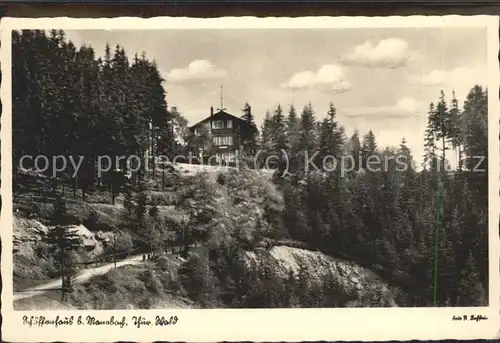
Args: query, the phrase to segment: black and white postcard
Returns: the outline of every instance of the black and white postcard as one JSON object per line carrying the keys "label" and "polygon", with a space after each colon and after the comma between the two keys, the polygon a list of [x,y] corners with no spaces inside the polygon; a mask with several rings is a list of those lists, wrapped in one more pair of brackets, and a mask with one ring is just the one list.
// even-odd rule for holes
{"label": "black and white postcard", "polygon": [[225,18],[3,19],[1,23],[1,174],[2,310],[4,339],[11,342],[200,341],[300,341],[446,339],[496,338],[499,333],[499,118],[499,18],[491,16],[407,17]]}

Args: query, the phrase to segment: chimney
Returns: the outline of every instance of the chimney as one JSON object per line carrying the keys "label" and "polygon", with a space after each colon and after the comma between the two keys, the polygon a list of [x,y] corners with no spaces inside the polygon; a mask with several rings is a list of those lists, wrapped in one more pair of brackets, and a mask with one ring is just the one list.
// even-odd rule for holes
{"label": "chimney", "polygon": [[210,108],[210,116],[213,116],[214,114],[214,109],[212,105]]}

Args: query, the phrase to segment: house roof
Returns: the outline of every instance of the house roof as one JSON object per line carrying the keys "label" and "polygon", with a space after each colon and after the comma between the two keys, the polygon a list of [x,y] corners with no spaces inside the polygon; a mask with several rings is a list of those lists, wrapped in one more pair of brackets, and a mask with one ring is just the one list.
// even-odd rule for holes
{"label": "house roof", "polygon": [[191,126],[190,129],[193,129],[197,126],[201,124],[205,123],[210,120],[216,120],[219,118],[224,116],[224,117],[228,116],[230,117],[237,122],[239,122],[243,124],[244,125],[248,125],[248,123],[242,119],[227,112],[223,110],[219,110],[219,111],[215,113],[211,116],[210,115],[206,118]]}

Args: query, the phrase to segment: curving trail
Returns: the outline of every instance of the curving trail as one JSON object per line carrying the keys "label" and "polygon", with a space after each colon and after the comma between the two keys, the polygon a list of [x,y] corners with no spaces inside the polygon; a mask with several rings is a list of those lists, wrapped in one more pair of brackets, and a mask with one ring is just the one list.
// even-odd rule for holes
{"label": "curving trail", "polygon": [[[59,278],[35,287],[34,287],[18,292],[14,292],[14,301],[32,297],[38,295],[43,294],[51,290],[58,289],[62,288],[62,282],[60,278]],[[81,270],[76,276],[74,282],[76,284],[82,283],[88,280],[94,276],[103,275],[107,273],[114,268],[114,262],[110,262],[102,266]],[[142,259],[143,254],[135,255],[123,260],[116,262],[116,268],[126,265],[132,265],[137,264],[144,263]]]}

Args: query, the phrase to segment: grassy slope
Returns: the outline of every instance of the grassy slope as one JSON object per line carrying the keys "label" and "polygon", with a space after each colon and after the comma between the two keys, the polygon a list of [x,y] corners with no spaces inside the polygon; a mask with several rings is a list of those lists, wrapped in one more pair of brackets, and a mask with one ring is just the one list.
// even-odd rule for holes
{"label": "grassy slope", "polygon": [[149,262],[144,265],[133,265],[120,267],[104,275],[91,278],[88,282],[75,286],[74,292],[69,295],[66,303],[61,303],[61,292],[56,290],[30,298],[20,300],[15,302],[14,306],[16,310],[27,310],[31,309],[44,310],[66,309],[70,308],[79,309],[143,309],[166,308],[192,308],[197,306],[183,294],[177,280],[177,270],[181,264],[176,256],[162,257],[158,262]]}

